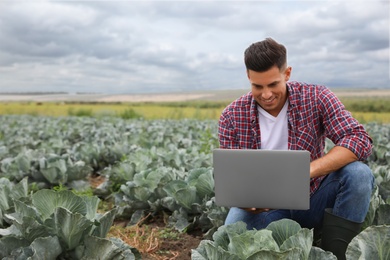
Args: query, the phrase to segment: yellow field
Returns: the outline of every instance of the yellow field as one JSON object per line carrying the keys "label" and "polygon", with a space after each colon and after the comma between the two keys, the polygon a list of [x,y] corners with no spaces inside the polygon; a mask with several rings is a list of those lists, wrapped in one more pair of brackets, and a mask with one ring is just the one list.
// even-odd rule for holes
{"label": "yellow field", "polygon": [[102,116],[119,116],[129,110],[132,110],[141,117],[147,119],[181,119],[185,118],[204,119],[217,119],[222,111],[223,107],[215,108],[199,108],[195,106],[181,107],[145,103],[143,104],[120,104],[122,103],[114,104],[101,103],[95,104],[80,104],[82,103],[72,104],[54,103],[50,102],[44,103],[37,103],[31,102],[27,103],[19,102],[10,102],[6,103],[0,103],[0,115],[20,114],[49,116],[67,116],[71,115]]}
{"label": "yellow field", "polygon": [[352,112],[352,115],[361,123],[365,123],[374,122],[388,124],[390,123],[390,113],[387,112],[383,113],[365,112]]}
{"label": "yellow field", "polygon": [[[72,103],[37,102],[10,102],[4,103],[0,102],[0,115],[13,114],[21,114],[49,116],[69,116],[73,115],[78,116],[92,116],[99,117],[108,116],[123,117],[124,113],[129,112],[134,113],[134,118],[138,116],[147,119],[182,119],[186,118],[197,119],[218,119],[223,109],[227,103],[220,102],[210,106],[205,105],[201,106],[199,102],[186,103],[182,105],[178,103],[165,104],[161,103],[98,103],[94,104]],[[357,118],[362,123],[374,122],[383,123],[390,123],[390,112],[379,113],[369,112],[352,112],[353,116]]]}

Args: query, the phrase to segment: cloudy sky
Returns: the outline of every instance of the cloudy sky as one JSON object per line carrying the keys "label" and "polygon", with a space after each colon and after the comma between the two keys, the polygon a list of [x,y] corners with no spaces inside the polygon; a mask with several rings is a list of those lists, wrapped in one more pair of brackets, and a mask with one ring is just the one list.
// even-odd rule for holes
{"label": "cloudy sky", "polygon": [[290,0],[268,1],[39,1],[0,1],[0,92],[51,91],[114,93],[164,92],[193,91],[213,89],[249,89],[243,62],[243,52],[252,43],[270,36],[288,48],[288,64],[294,68],[291,80],[322,84],[332,87],[390,88],[389,47],[389,1],[294,1]]}

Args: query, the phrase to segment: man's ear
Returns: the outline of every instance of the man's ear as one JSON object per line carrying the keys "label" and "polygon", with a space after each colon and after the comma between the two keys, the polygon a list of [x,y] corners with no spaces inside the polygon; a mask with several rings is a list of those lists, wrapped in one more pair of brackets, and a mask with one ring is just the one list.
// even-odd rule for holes
{"label": "man's ear", "polygon": [[285,71],[284,73],[285,75],[285,81],[288,81],[291,75],[292,69],[292,67],[290,66],[288,66]]}

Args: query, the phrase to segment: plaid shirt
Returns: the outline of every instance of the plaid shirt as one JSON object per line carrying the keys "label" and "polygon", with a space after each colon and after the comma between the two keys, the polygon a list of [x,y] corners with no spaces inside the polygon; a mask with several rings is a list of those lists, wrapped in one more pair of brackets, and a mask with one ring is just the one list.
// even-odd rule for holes
{"label": "plaid shirt", "polygon": [[[297,82],[287,82],[289,107],[287,112],[288,116],[288,146],[289,150],[306,150],[311,153],[311,161],[324,156],[325,138],[329,138],[335,145],[345,147],[355,153],[359,160],[365,160],[371,153],[372,147],[371,145],[372,141],[362,125],[357,122],[345,108],[338,98],[326,87],[317,85],[313,85]],[[219,136],[220,148],[235,149],[261,149],[261,135],[258,115],[257,104],[253,97],[251,91],[231,103],[230,105],[225,108],[220,117],[219,124]],[[310,193],[312,196],[318,188],[324,176],[310,179]]]}

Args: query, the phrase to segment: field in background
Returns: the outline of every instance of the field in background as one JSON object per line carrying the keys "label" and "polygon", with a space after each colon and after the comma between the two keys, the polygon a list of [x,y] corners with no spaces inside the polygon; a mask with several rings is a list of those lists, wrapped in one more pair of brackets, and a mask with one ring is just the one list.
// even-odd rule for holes
{"label": "field in background", "polygon": [[[104,95],[100,94],[70,95],[63,94],[59,95],[0,95],[0,114],[24,114],[40,116],[88,116],[101,117],[108,116],[119,117],[127,119],[134,118],[157,119],[182,119],[187,118],[204,120],[207,119],[218,119],[220,114],[225,106],[229,104],[234,99],[247,92],[247,90],[229,90],[224,91],[214,91],[194,93],[148,94],[126,95]],[[337,90],[335,93],[358,120],[363,123],[371,122],[390,123],[390,90]]]}
{"label": "field in background", "polygon": [[201,119],[214,119],[218,118],[224,106],[210,101],[206,102],[189,101],[185,104],[181,102],[163,103],[151,103],[147,102],[137,103],[118,103],[114,104],[110,103],[55,103],[51,102],[43,103],[35,103],[31,102],[25,103],[16,102],[8,103],[0,103],[0,114],[25,114],[37,116],[89,116],[100,117],[109,116],[120,117],[126,119],[134,118],[157,119],[182,119],[186,118]]}

